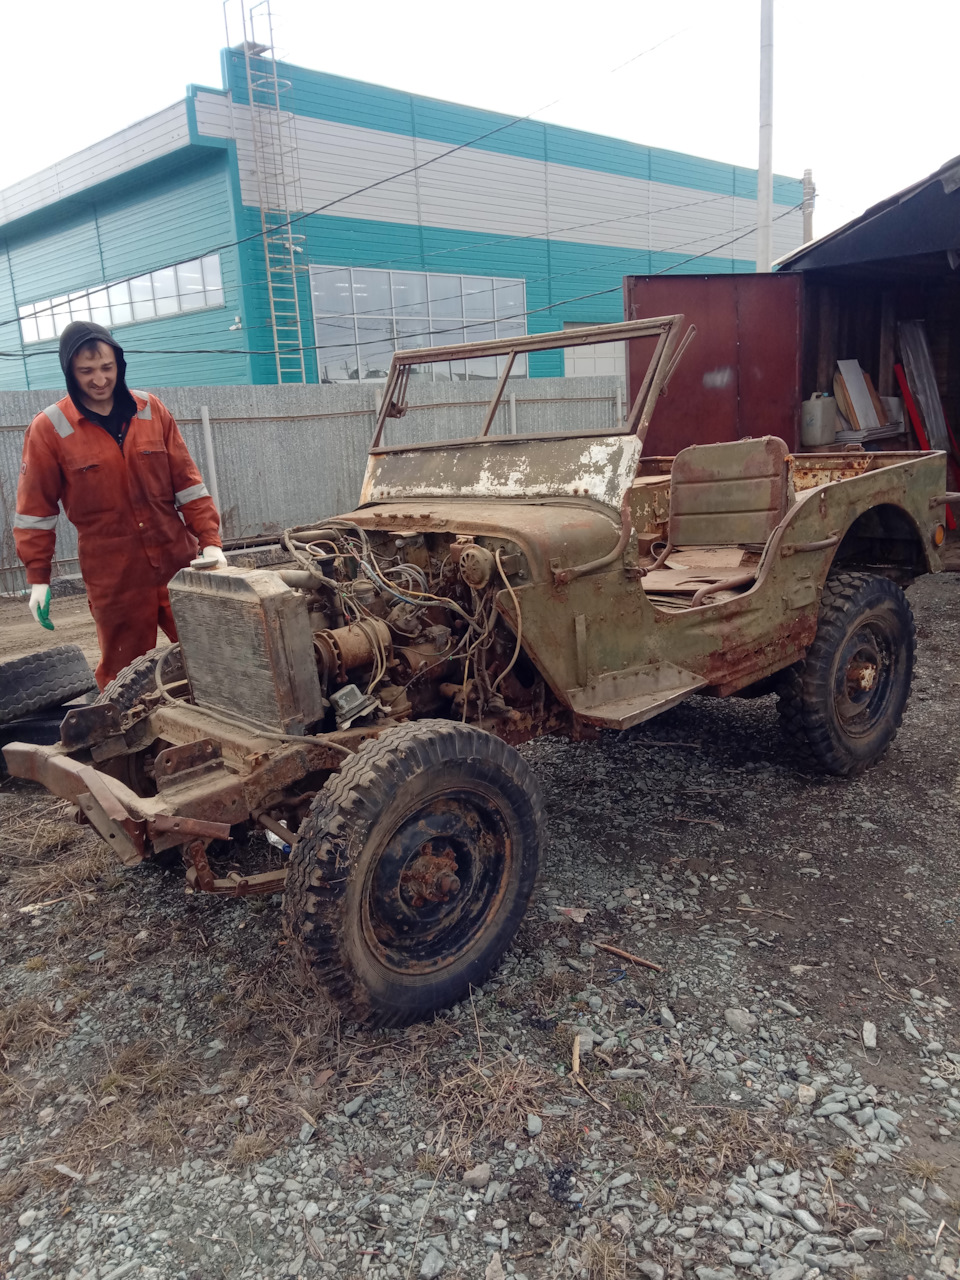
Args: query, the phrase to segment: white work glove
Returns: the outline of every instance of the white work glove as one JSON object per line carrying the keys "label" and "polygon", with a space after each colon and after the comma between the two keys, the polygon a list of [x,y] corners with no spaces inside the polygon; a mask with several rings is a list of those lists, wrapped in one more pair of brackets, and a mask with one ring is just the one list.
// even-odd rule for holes
{"label": "white work glove", "polygon": [[51,594],[49,584],[32,584],[29,602],[29,609],[35,621],[45,629],[54,630],[54,625],[49,618],[49,611],[51,599]]}
{"label": "white work glove", "polygon": [[209,561],[211,560],[216,561],[217,567],[226,567],[228,563],[225,555],[221,547],[214,545],[201,548],[200,559]]}

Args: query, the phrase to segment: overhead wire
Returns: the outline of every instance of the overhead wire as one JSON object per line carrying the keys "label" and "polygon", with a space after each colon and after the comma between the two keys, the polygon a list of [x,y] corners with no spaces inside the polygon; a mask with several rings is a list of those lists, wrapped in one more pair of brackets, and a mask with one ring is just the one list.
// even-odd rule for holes
{"label": "overhead wire", "polygon": [[[234,348],[141,348],[125,345],[124,353],[142,355],[268,355],[273,350]],[[622,282],[612,286],[571,297],[565,297],[538,307],[530,308],[496,319],[501,320],[521,319],[575,303],[622,291]],[[711,256],[720,250],[747,237],[756,230],[756,224],[752,223],[737,234],[719,244],[670,264],[657,271],[646,273],[652,276],[665,275],[701,258]],[[24,352],[0,352],[0,358],[18,359],[51,354],[49,350]],[[341,344],[345,350],[355,347],[382,345],[384,339],[371,339]],[[291,354],[332,348],[331,344],[315,344],[289,348]],[[458,331],[488,326],[493,321],[486,318],[474,321],[465,321]],[[406,337],[430,337],[446,331],[429,329]],[[802,207],[798,204],[785,209],[773,219],[778,221]],[[592,265],[545,279],[553,279],[593,269]],[[687,241],[657,252],[673,252],[691,241]],[[630,261],[632,254],[614,261]]]}

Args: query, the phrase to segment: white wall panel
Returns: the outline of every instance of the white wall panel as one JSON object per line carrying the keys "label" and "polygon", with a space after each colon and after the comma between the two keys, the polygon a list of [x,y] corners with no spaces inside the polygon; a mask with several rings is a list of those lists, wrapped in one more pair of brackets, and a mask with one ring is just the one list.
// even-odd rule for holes
{"label": "white wall panel", "polygon": [[181,101],[80,152],[75,154],[0,192],[0,222],[10,221],[165,155],[187,144],[189,137],[185,102]]}
{"label": "white wall panel", "polygon": [[[300,116],[296,117],[303,209],[317,209],[336,201],[329,211],[334,216],[444,227],[478,234],[554,238],[582,244],[695,255],[712,253],[732,261],[753,261],[755,237],[743,234],[756,220],[756,201],[468,147],[445,156],[448,144]],[[250,206],[258,204],[249,108],[233,107],[233,127],[237,141],[243,201]],[[197,100],[198,129],[213,136],[230,136],[230,111],[225,99],[200,94]],[[800,212],[783,217],[774,224],[774,252],[785,252],[797,242]],[[353,191],[429,160],[430,166],[354,196]]]}

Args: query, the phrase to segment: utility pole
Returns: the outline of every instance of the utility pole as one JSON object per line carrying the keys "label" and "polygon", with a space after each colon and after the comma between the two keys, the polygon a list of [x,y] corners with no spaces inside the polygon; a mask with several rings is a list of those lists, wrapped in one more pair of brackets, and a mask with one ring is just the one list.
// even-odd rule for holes
{"label": "utility pole", "polygon": [[813,239],[813,215],[815,202],[816,188],[812,178],[812,170],[805,169],[803,175],[802,224],[803,243],[807,243]]}
{"label": "utility pole", "polygon": [[773,178],[772,156],[773,40],[773,0],[761,0],[759,139],[759,154],[757,203],[756,272],[770,272],[773,260],[772,239]]}

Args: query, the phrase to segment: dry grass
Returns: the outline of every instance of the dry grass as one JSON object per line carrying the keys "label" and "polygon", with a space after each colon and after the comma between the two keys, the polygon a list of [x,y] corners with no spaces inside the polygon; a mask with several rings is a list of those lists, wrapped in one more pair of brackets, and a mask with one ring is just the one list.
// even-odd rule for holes
{"label": "dry grass", "polygon": [[274,1152],[276,1144],[274,1140],[269,1137],[266,1130],[261,1129],[251,1133],[247,1133],[238,1135],[227,1154],[227,1163],[234,1167],[243,1167],[261,1162]]}
{"label": "dry grass", "polygon": [[513,1136],[525,1128],[528,1113],[538,1112],[556,1084],[556,1079],[526,1061],[505,1056],[488,1063],[463,1061],[435,1084],[434,1099],[438,1117],[473,1140],[482,1133],[495,1139]]}
{"label": "dry grass", "polygon": [[848,1146],[841,1146],[831,1153],[830,1162],[833,1167],[846,1177],[850,1175],[856,1167],[856,1160],[858,1152],[855,1148]]}
{"label": "dry grass", "polygon": [[701,1189],[708,1183],[753,1161],[758,1150],[792,1168],[801,1168],[807,1153],[790,1135],[770,1126],[770,1119],[744,1110],[714,1106],[689,1105],[658,1108],[652,1098],[644,1101],[642,1124],[632,1126],[639,1164],[645,1174],[653,1180],[652,1195],[663,1212],[671,1212],[681,1203],[687,1192]]}
{"label": "dry grass", "polygon": [[937,1182],[939,1175],[943,1173],[947,1166],[938,1165],[928,1160],[915,1157],[909,1157],[903,1163],[904,1172],[911,1178],[921,1183],[932,1182]]}
{"label": "dry grass", "polygon": [[51,801],[49,797],[38,803],[26,806],[20,797],[6,797],[11,813],[0,813],[3,819],[0,825],[0,862],[14,866],[23,863],[36,862],[62,853],[76,842],[84,833],[76,823],[67,820],[67,805],[60,801]]}
{"label": "dry grass", "polygon": [[582,1243],[580,1260],[581,1268],[586,1270],[588,1280],[626,1280],[629,1257],[625,1242],[618,1241],[602,1236],[587,1236]]}
{"label": "dry grass", "polygon": [[72,1004],[56,1014],[50,1006],[35,998],[25,997],[11,1004],[0,1007],[0,1055],[7,1064],[32,1051],[48,1048],[55,1040],[67,1034],[65,1023],[71,1019],[76,1012],[77,1004]]}
{"label": "dry grass", "polygon": [[26,1190],[28,1186],[28,1180],[22,1172],[13,1172],[0,1178],[0,1207],[13,1204]]}
{"label": "dry grass", "polygon": [[116,857],[106,845],[90,839],[82,849],[60,859],[16,867],[10,872],[9,889],[12,900],[17,903],[44,902],[82,892],[108,874],[116,871]]}

